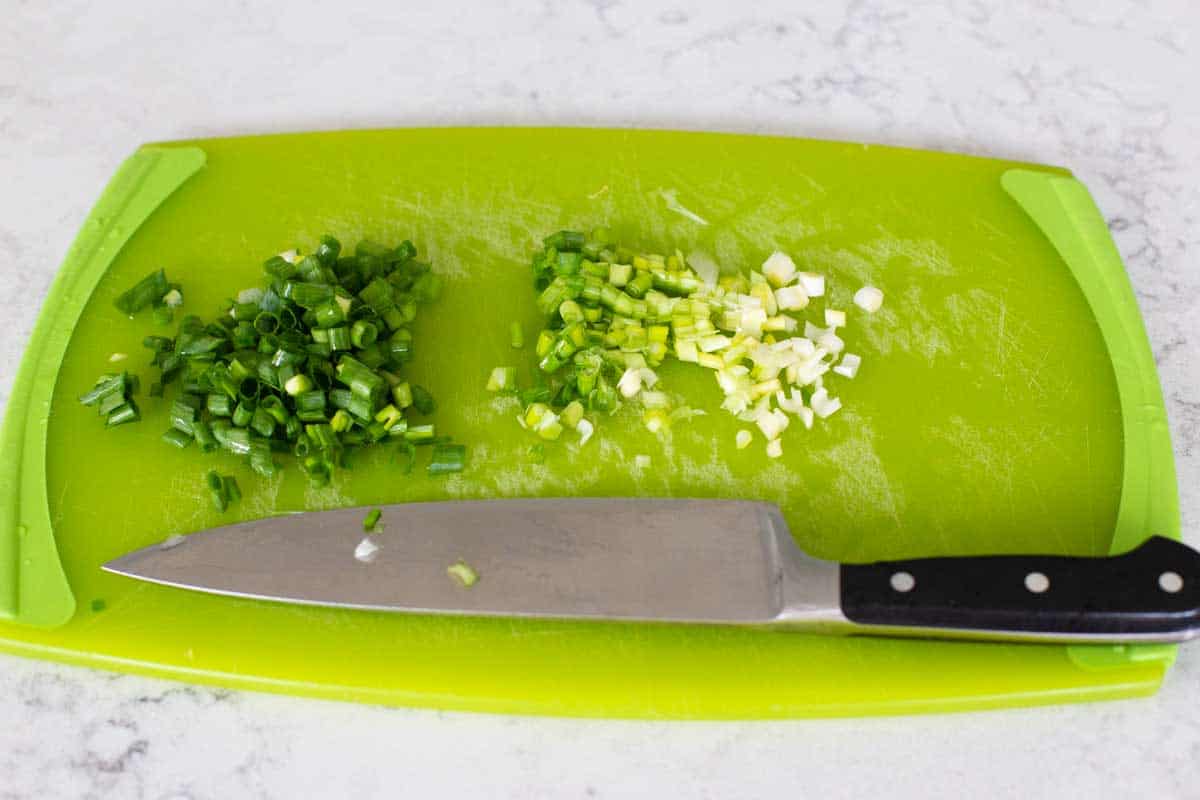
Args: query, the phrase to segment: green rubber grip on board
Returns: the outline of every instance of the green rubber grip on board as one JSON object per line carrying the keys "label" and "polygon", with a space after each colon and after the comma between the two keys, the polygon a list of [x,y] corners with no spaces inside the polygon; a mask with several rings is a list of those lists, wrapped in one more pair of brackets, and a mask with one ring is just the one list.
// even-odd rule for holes
{"label": "green rubber grip on board", "polygon": [[[1132,549],[1152,535],[1181,539],[1181,528],[1175,468],[1164,402],[1151,348],[1128,276],[1101,213],[1084,185],[1071,177],[1020,169],[1005,172],[1000,184],[1032,218],[1066,263],[1090,306],[1100,330],[1114,370],[1122,418],[1123,448],[1121,491],[1110,552],[1116,555]],[[1168,666],[1176,655],[1176,645],[1138,645],[1130,646],[1071,646],[1069,656],[1080,666],[1099,669],[1139,661],[1162,659]]]}
{"label": "green rubber grip on board", "polygon": [[59,367],[81,314],[98,283],[126,242],[170,194],[203,166],[207,157],[201,148],[146,148],[128,158],[109,182],[72,245],[47,296],[16,375],[0,435],[0,571],[0,620],[45,627],[61,626],[73,616],[76,602],[60,562],[49,512],[45,470],[47,422]]}

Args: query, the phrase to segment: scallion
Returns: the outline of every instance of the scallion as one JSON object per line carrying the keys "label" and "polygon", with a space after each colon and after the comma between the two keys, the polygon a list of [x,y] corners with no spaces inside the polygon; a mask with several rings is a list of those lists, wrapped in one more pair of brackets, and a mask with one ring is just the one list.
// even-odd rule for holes
{"label": "scallion", "polygon": [[438,444],[433,447],[430,464],[427,469],[430,476],[462,471],[465,465],[466,449],[464,445],[458,444]]}
{"label": "scallion", "polygon": [[114,305],[123,313],[130,316],[145,308],[161,301],[171,289],[170,285],[166,278],[164,270],[160,269],[151,273],[116,298]]}

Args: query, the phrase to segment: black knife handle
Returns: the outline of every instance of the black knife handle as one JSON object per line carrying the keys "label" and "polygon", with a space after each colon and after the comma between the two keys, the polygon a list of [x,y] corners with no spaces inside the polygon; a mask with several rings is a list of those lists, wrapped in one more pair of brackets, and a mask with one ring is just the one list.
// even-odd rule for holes
{"label": "black knife handle", "polygon": [[940,629],[984,630],[1085,639],[1108,636],[1174,641],[1200,635],[1200,553],[1181,543],[1156,535],[1126,554],[1109,557],[1016,556],[945,557],[841,566],[841,606],[845,617],[858,624]]}

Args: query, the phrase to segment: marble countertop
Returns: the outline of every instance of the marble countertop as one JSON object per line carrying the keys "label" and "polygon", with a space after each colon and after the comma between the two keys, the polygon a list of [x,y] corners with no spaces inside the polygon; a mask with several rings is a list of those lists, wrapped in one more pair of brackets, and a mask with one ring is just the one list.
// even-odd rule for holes
{"label": "marble countertop", "polygon": [[[11,333],[0,341],[0,405],[6,402],[21,351],[58,263],[100,189],[124,156],[145,140],[343,127],[482,124],[639,126],[777,133],[960,151],[1067,165],[1092,189],[1126,262],[1154,347],[1173,431],[1186,539],[1200,546],[1200,92],[1200,11],[1191,0],[989,2],[985,0],[726,3],[590,2],[396,4],[268,4],[214,0],[169,12],[153,3],[9,3],[0,23],[0,307]],[[6,657],[0,665],[0,798],[458,797],[902,797],[1197,797],[1200,782],[1200,646],[1185,647],[1159,695],[1104,704],[926,717],[757,723],[671,723],[539,719],[376,708],[203,688]]]}

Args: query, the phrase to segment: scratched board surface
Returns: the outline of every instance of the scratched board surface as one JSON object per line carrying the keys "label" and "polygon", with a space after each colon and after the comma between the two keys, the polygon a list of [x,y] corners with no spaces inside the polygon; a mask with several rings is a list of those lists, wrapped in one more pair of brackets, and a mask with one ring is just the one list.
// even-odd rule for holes
{"label": "scratched board surface", "polygon": [[[930,707],[1005,695],[1036,697],[1104,680],[1074,667],[1063,648],[842,639],[701,627],[459,619],[303,608],[188,593],[102,574],[99,563],[174,534],[284,511],[412,500],[522,496],[691,496],[751,498],[778,502],[800,545],[815,555],[846,560],[989,552],[1105,553],[1111,540],[1121,477],[1120,417],[1111,365],[1085,300],[1050,244],[999,185],[1008,162],[802,140],[644,132],[416,130],[202,141],[208,164],[167,200],[129,242],[92,297],[62,365],[49,424],[48,483],[57,542],[82,611],[63,629],[18,633],[31,647],[69,652],[72,659],[221,683],[382,702],[546,713],[693,716],[774,716]],[[74,400],[119,351],[149,383],[141,337],[158,331],[147,316],[126,320],[111,305],[116,294],[160,265],[184,287],[187,311],[211,317],[222,300],[259,281],[262,258],[290,247],[311,248],[324,232],[352,246],[362,236],[392,244],[409,237],[446,281],[442,298],[420,312],[410,375],[439,399],[432,422],[469,448],[467,471],[446,478],[402,473],[386,451],[357,458],[327,489],[311,490],[290,462],[276,481],[258,478],[234,457],[175,450],[159,441],[170,402],[143,401],[144,422],[110,431]],[[665,386],[695,407],[715,409],[659,438],[646,432],[631,409],[600,420],[596,437],[583,449],[570,441],[549,445],[543,465],[526,457],[533,440],[515,423],[515,400],[498,400],[482,389],[492,366],[514,364],[527,380],[533,353],[510,349],[507,330],[515,319],[532,341],[539,322],[527,264],[532,247],[550,231],[609,225],[622,241],[656,252],[706,250],[726,267],[755,268],[775,248],[828,277],[829,296],[808,309],[817,323],[825,306],[847,309],[846,347],[864,358],[857,379],[828,381],[845,408],[808,432],[795,424],[785,433],[783,458],[767,459],[762,442],[735,451],[736,420],[717,409],[720,393],[708,371],[674,363],[660,373]],[[210,466],[237,475],[246,497],[231,512],[218,516],[206,499],[201,476]],[[866,282],[883,288],[887,301],[874,316],[858,311],[849,298]],[[660,190],[669,190],[707,225],[668,207]],[[650,467],[634,468],[635,455],[650,456]]]}

